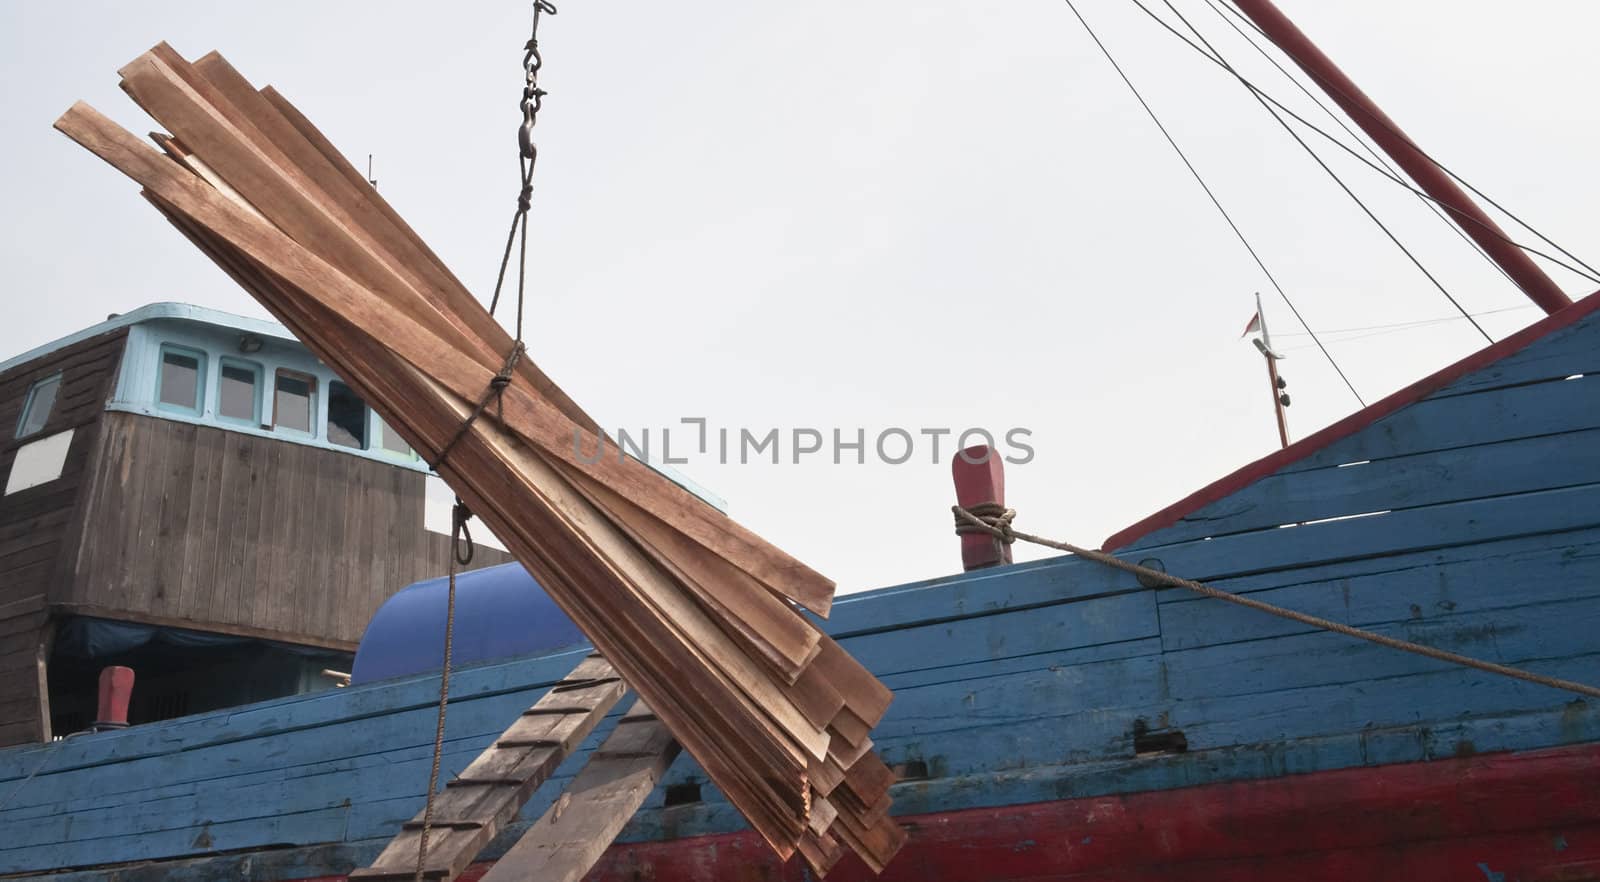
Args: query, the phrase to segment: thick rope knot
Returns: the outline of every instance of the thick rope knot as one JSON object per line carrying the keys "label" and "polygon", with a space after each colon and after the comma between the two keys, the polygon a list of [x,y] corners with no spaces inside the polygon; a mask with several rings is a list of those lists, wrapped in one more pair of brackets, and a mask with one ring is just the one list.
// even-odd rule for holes
{"label": "thick rope knot", "polygon": [[[454,448],[469,431],[491,402],[501,403],[504,390],[511,383],[515,368],[525,351],[524,342],[517,340],[501,369],[492,378],[473,410],[461,424],[452,438],[441,450],[438,457],[429,465],[436,473]],[[503,423],[503,411],[499,415]]]}
{"label": "thick rope knot", "polygon": [[1011,525],[1016,516],[1016,511],[996,503],[980,503],[968,508],[952,505],[952,510],[955,517],[955,532],[959,535],[978,533],[988,533],[1008,545],[1013,544],[1016,538]]}
{"label": "thick rope knot", "polygon": [[524,214],[530,210],[533,189],[530,182],[521,189],[517,202],[518,208],[518,212]]}

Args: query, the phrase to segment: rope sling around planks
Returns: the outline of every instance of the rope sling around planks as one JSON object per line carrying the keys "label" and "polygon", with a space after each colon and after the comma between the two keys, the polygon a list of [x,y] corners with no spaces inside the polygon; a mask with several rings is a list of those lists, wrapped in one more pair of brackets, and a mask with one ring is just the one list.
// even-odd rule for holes
{"label": "rope sling around planks", "polygon": [[893,694],[796,607],[828,615],[834,583],[634,458],[583,456],[601,437],[597,426],[526,353],[515,362],[494,403],[469,420],[484,391],[503,371],[516,342],[323,134],[274,88],[257,89],[216,52],[191,62],[163,42],[122,68],[122,88],[169,133],[153,135],[157,151],[84,103],[75,104],[56,122],[56,128],[141,185],[145,198],[326,363],[426,460],[566,612],[756,831],[785,860],[797,853],[820,876],[849,851],[880,873],[907,837],[888,814],[893,774],[873,750],[869,731],[882,719]]}
{"label": "rope sling around planks", "polygon": [[1600,699],[1600,687],[1550,676],[1392,637],[1236,594],[1199,582],[1174,576],[1163,571],[1126,561],[1104,552],[1015,530],[1012,525],[1016,511],[993,504],[966,507],[952,506],[958,533],[977,531],[987,533],[1008,544],[1019,539],[1026,542],[1067,552],[1135,576],[1142,587],[1149,589],[1168,587],[1185,589],[1209,597],[1324,630],[1405,652],[1531,683]]}

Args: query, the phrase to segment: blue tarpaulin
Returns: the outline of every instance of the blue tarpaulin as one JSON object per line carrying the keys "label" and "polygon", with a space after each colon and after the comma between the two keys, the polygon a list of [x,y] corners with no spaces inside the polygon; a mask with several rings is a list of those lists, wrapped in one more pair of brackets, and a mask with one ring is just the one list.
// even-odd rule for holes
{"label": "blue tarpaulin", "polygon": [[[490,660],[552,651],[587,644],[587,639],[520,564],[512,563],[467,572],[458,576],[452,662],[454,668]],[[409,585],[385,602],[370,621],[355,656],[351,685],[441,670],[442,665],[448,579],[438,578]]]}

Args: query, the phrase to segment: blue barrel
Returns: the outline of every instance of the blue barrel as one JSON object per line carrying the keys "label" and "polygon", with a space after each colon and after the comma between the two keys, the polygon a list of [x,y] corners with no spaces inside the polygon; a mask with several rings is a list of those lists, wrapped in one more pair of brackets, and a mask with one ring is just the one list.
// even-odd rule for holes
{"label": "blue barrel", "polygon": [[[583,646],[588,640],[520,564],[511,563],[467,572],[458,576],[452,668],[458,668],[502,658],[539,654]],[[389,598],[370,620],[353,661],[351,685],[442,670],[448,579],[438,578],[414,583]]]}

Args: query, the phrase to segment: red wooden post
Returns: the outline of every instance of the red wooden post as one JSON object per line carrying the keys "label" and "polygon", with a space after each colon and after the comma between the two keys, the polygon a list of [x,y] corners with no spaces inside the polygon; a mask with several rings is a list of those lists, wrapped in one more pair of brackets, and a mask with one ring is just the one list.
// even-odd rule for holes
{"label": "red wooden post", "polygon": [[97,718],[93,726],[95,730],[125,728],[128,724],[128,707],[136,673],[129,667],[111,666],[102,669],[99,678]]}
{"label": "red wooden post", "polygon": [[[1002,457],[993,449],[984,444],[964,449],[953,458],[952,469],[958,504],[971,512],[978,506],[991,505],[1003,509],[1005,504],[1004,470]],[[980,532],[960,533],[963,566],[966,571],[1012,562],[1011,546],[990,534]]]}

